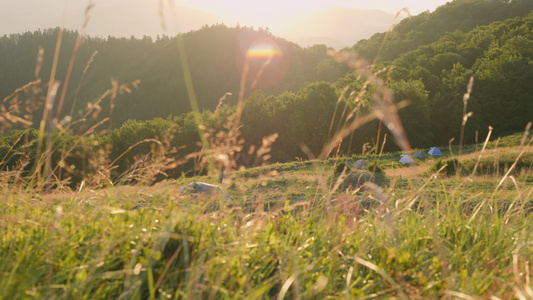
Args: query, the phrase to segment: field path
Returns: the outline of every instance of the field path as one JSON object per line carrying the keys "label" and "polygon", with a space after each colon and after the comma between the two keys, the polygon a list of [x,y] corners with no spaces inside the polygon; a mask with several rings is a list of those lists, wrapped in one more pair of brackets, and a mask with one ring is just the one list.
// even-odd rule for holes
{"label": "field path", "polygon": [[387,169],[384,170],[386,175],[390,177],[395,177],[399,176],[413,178],[420,178],[422,173],[423,173],[429,169],[432,165],[432,163],[428,163],[428,161],[427,161],[420,165],[415,165],[408,167],[403,168]]}

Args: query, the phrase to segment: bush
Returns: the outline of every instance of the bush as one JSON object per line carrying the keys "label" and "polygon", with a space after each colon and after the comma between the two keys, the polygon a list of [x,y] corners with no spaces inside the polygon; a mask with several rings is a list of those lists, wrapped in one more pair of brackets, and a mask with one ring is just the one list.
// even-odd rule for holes
{"label": "bush", "polygon": [[171,121],[158,118],[147,121],[143,121],[129,120],[119,128],[112,131],[108,136],[109,142],[112,146],[112,160],[122,155],[121,161],[132,160],[139,154],[146,154],[150,153],[151,146],[150,143],[141,144],[128,151],[128,148],[144,140],[155,139],[159,140],[170,133],[168,132],[176,129],[177,125]]}
{"label": "bush", "polygon": [[40,170],[36,170],[37,166],[36,160],[39,137],[39,130],[32,128],[27,130],[11,130],[8,135],[1,138],[0,143],[0,171],[17,171],[21,177],[30,177],[39,172],[44,173],[44,161],[42,157],[46,152],[47,146],[47,141],[51,140],[51,152],[50,169],[53,173],[53,177],[57,178],[73,188],[84,179],[88,172],[88,161],[95,156],[95,149],[99,143],[96,136],[81,136],[64,134],[58,131],[51,134],[44,131],[40,152],[41,157],[39,162]]}
{"label": "bush", "polygon": [[439,173],[448,176],[453,176],[457,174],[457,172],[461,172],[461,170],[464,170],[461,164],[456,158],[451,158],[453,159],[442,160],[438,160],[430,170],[434,173],[441,169],[442,167],[446,165],[442,171]]}
{"label": "bush", "polygon": [[[352,188],[357,188],[363,186],[365,183],[370,182],[374,183],[380,186],[386,186],[389,182],[387,177],[382,173],[372,173],[367,170],[352,170],[348,169],[347,176],[339,186],[339,191],[344,191],[351,187]],[[331,186],[335,185],[341,173],[336,173],[330,176],[328,181]],[[341,164],[344,165],[344,163]]]}
{"label": "bush", "polygon": [[384,174],[384,170],[378,165],[377,161],[372,162],[374,163],[368,165],[366,168],[366,170],[371,171],[369,172],[380,174]]}
{"label": "bush", "polygon": [[334,173],[337,174],[341,174],[346,167],[346,172],[348,172],[350,171],[350,167],[345,164],[344,160],[339,160],[335,166],[334,169]]}

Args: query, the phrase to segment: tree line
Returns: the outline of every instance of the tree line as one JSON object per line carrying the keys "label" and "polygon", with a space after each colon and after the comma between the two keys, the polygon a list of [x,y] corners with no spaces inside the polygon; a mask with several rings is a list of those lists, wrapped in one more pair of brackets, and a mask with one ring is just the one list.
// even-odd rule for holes
{"label": "tree line", "polygon": [[[111,128],[117,128],[129,119],[148,120],[157,117],[177,116],[192,110],[186,84],[186,78],[192,82],[199,109],[215,109],[220,98],[227,93],[232,93],[226,100],[229,104],[236,104],[241,85],[241,78],[244,60],[249,49],[264,44],[277,48],[282,55],[272,61],[271,65],[262,71],[262,78],[273,77],[278,70],[284,68],[286,72],[273,84],[262,84],[261,79],[257,85],[267,94],[278,94],[285,91],[295,91],[310,82],[325,80],[332,82],[345,74],[349,69],[327,55],[328,48],[324,45],[302,48],[295,44],[272,35],[265,29],[256,30],[245,27],[230,28],[219,24],[171,37],[118,38],[110,36],[106,38],[83,36],[81,47],[75,50],[78,33],[74,31],[64,30],[55,79],[64,87],[71,57],[76,54],[62,111],[62,118],[72,113],[73,120],[78,119],[88,105],[97,101],[111,86],[112,79],[121,84],[140,81],[135,92],[124,95],[115,104]],[[0,75],[0,100],[36,78],[36,69],[40,70],[38,77],[46,88],[53,65],[59,28],[0,36],[0,64],[2,68]],[[184,45],[189,72],[185,71],[179,52],[180,39]],[[247,75],[249,79],[246,89],[250,90],[258,69],[251,65]],[[43,109],[34,113],[34,124],[38,124]],[[43,49],[42,64],[38,60],[39,49]],[[103,113],[108,113],[109,103],[102,105]]]}
{"label": "tree line", "polygon": [[[391,62],[402,54],[415,50],[421,46],[437,42],[445,33],[459,31],[465,34],[478,26],[488,25],[495,22],[517,17],[526,17],[533,9],[533,2],[526,0],[455,0],[438,7],[434,12],[424,12],[415,16],[409,16],[397,24],[391,32],[376,33],[368,39],[364,39],[356,43],[351,49],[369,61],[378,61]],[[382,45],[385,36],[387,41]],[[400,12],[403,17],[405,12]]]}

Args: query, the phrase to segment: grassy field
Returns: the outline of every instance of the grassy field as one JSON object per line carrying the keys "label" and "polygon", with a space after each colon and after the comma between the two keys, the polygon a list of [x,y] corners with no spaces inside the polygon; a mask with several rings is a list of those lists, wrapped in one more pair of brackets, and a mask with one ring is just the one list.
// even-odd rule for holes
{"label": "grassy field", "polygon": [[[228,202],[215,196],[179,194],[179,189],[187,182],[194,180],[213,182],[213,178],[205,177],[165,181],[154,185],[136,185],[58,194],[41,194],[23,190],[2,189],[0,228],[0,297],[4,299],[28,298],[105,299],[252,299],[331,298],[362,299],[385,298],[524,299],[533,297],[530,271],[533,267],[533,221],[530,213],[533,188],[529,167],[524,167],[517,173],[443,176],[416,172],[430,169],[435,163],[435,158],[425,162],[417,161],[417,166],[392,169],[406,171],[380,180],[369,171],[355,171],[336,189],[338,174],[334,174],[334,161],[322,163],[318,161],[271,165],[232,173],[222,187],[233,200]],[[501,148],[500,157],[512,156],[513,151],[524,151],[522,157],[531,157],[531,148]],[[387,166],[400,153],[376,159],[388,173]],[[457,159],[467,166],[467,160],[480,155],[479,151]]]}

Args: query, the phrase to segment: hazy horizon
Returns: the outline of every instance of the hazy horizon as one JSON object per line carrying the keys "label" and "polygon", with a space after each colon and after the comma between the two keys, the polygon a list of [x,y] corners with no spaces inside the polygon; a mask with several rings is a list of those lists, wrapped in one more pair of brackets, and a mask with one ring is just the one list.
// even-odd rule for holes
{"label": "hazy horizon", "polygon": [[[174,35],[199,29],[204,25],[223,24],[232,27],[237,25],[258,28],[268,28],[275,35],[305,46],[316,44],[324,44],[337,48],[351,46],[358,40],[369,37],[376,32],[384,32],[392,23],[395,15],[403,7],[407,7],[413,16],[425,10],[433,10],[449,1],[443,0],[419,1],[410,0],[406,1],[378,0],[370,3],[363,1],[335,0],[294,1],[290,2],[275,0],[268,3],[237,0],[228,0],[222,4],[214,0],[183,0],[176,3],[170,1],[116,0],[74,1],[60,0],[51,0],[44,2],[37,2],[30,0],[8,0],[6,4],[0,4],[0,36],[58,27],[82,31],[91,36],[101,36],[134,37],[165,35]],[[87,7],[90,3],[94,4],[86,14]],[[87,26],[82,27],[88,15]],[[408,15],[401,13],[402,18]]]}

